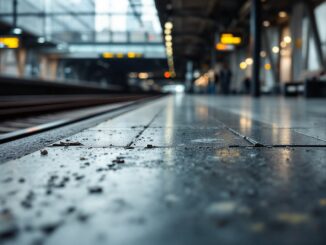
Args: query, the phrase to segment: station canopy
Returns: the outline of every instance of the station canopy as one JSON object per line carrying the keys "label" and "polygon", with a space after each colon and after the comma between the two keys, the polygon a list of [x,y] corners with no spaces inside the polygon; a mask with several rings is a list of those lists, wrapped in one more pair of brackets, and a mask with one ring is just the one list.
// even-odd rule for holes
{"label": "station canopy", "polygon": [[[155,55],[164,55],[164,48],[162,44],[162,30],[155,5],[154,0],[45,0],[18,0],[17,17],[17,26],[39,38],[40,42],[52,42],[58,44],[60,49],[67,47],[76,52],[118,52],[124,50]],[[0,20],[11,25],[13,22],[13,1],[4,0],[0,0]],[[107,44],[111,44],[109,50]]]}

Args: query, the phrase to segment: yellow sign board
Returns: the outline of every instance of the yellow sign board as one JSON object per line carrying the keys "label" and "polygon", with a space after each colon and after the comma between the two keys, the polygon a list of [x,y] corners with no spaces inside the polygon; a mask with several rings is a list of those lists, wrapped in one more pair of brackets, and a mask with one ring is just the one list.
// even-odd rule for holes
{"label": "yellow sign board", "polygon": [[242,38],[237,36],[232,35],[234,34],[228,33],[224,33],[223,35],[222,33],[220,40],[222,44],[231,45],[240,45],[242,42]]}
{"label": "yellow sign board", "polygon": [[104,52],[102,55],[102,56],[104,59],[108,59],[119,58],[117,59],[127,58],[132,59],[137,58],[141,58],[142,56],[142,54],[133,52],[129,52],[126,54],[122,53],[118,53]]}
{"label": "yellow sign board", "polygon": [[5,37],[7,36],[0,36],[0,48],[5,48],[14,49],[19,48],[20,44],[20,39],[17,37],[9,36]]}
{"label": "yellow sign board", "polygon": [[106,52],[102,54],[102,57],[106,59],[114,58],[114,54],[112,53]]}

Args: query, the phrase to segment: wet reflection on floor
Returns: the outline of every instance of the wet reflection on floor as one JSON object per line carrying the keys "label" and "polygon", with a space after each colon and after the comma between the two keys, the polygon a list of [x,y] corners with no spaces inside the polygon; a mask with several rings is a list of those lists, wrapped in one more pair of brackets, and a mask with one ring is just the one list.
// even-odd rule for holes
{"label": "wet reflection on floor", "polygon": [[[324,232],[326,225],[326,152],[324,147],[255,147],[238,135],[231,132],[230,128],[265,144],[322,144],[313,137],[297,133],[291,129],[278,127],[271,115],[270,124],[251,117],[258,111],[264,115],[264,107],[255,107],[255,113],[237,114],[231,107],[221,109],[220,99],[187,96],[175,98],[170,96],[63,140],[83,142],[85,145],[46,147],[47,154],[36,152],[16,160],[0,165],[0,244],[159,244],[214,244],[218,241],[223,244],[325,244]],[[240,110],[250,110],[255,102],[246,99]],[[294,120],[282,118],[283,122]],[[269,113],[275,109],[267,108]]]}

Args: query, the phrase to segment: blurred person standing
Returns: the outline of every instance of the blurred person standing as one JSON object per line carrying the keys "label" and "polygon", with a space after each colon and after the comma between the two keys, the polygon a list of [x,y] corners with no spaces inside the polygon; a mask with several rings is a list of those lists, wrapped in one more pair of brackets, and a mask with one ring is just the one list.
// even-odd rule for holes
{"label": "blurred person standing", "polygon": [[246,77],[243,81],[243,87],[242,91],[243,89],[243,94],[250,94],[251,88],[251,81],[249,77]]}
{"label": "blurred person standing", "polygon": [[232,74],[231,70],[229,68],[227,63],[224,63],[219,75],[219,79],[221,84],[221,93],[225,95],[229,95],[230,93],[230,89]]}

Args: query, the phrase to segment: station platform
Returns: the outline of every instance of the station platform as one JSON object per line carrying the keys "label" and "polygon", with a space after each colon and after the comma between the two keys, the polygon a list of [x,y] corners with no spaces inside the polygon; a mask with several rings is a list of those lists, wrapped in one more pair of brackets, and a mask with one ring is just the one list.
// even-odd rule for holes
{"label": "station platform", "polygon": [[38,151],[0,165],[0,244],[78,244],[159,245],[206,244],[326,244],[326,119],[325,100],[288,99],[268,97],[262,98],[173,95],[158,99],[61,140]]}

